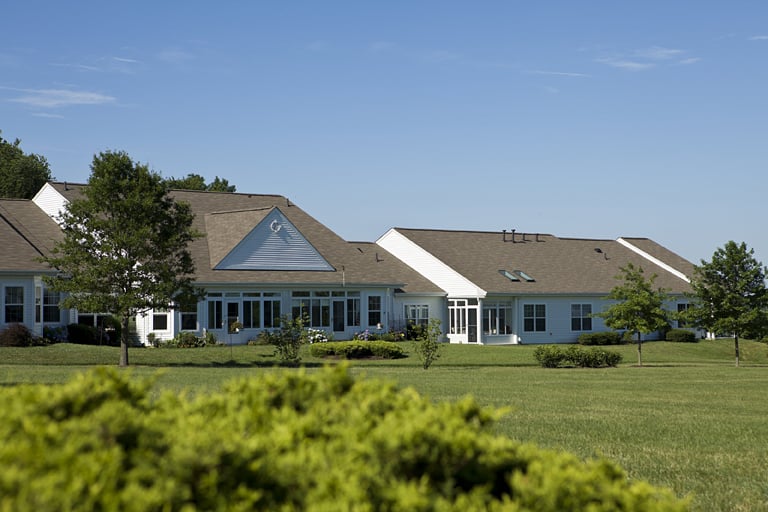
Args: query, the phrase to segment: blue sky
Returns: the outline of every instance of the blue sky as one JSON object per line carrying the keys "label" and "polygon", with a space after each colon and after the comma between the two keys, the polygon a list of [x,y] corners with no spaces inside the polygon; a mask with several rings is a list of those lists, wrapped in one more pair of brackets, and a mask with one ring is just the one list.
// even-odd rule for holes
{"label": "blue sky", "polygon": [[123,150],[167,177],[194,173],[227,178],[241,192],[283,194],[347,240],[374,240],[391,227],[494,230],[510,229],[586,238],[650,237],[697,264],[729,240],[747,243],[763,263],[768,263],[765,204],[768,180],[768,2],[661,1],[582,1],[196,2],[70,2],[26,0],[4,10],[0,23],[0,129],[5,139],[21,138],[24,151],[46,155],[56,179],[86,182],[94,154],[106,150]]}

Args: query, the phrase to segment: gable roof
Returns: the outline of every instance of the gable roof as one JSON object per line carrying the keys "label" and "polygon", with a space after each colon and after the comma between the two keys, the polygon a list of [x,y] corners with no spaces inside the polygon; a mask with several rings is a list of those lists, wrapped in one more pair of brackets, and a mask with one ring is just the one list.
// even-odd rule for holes
{"label": "gable roof", "polygon": [[[654,256],[682,274],[677,275],[616,240],[563,238],[548,234],[505,234],[501,232],[461,231],[393,228],[392,232],[398,233],[488,294],[534,295],[539,294],[606,294],[620,282],[616,278],[621,272],[620,268],[630,263],[643,269],[648,277],[657,273],[655,284],[677,294],[690,291],[688,282],[679,275],[692,275],[694,265],[648,238],[627,238],[622,240],[641,247],[643,251]],[[504,271],[519,279],[512,280]]]}
{"label": "gable roof", "polygon": [[[189,204],[194,215],[193,228],[203,236],[188,244],[196,267],[195,280],[202,285],[221,284],[279,285],[362,286],[384,286],[430,293],[441,293],[440,289],[381,248],[368,243],[346,241],[300,208],[286,197],[279,195],[176,190],[170,192],[176,200]],[[238,247],[247,242],[249,236],[255,236],[257,226],[269,227],[262,222],[272,214],[278,214],[284,217],[303,239],[328,265],[319,270],[300,270],[280,265],[281,254],[273,255],[276,265],[261,269],[230,268],[224,269],[218,266],[230,256],[236,261]],[[51,186],[69,201],[82,197],[83,184],[51,182]]]}
{"label": "gable roof", "polygon": [[15,199],[0,199],[0,257],[0,271],[20,271],[41,272],[52,271],[47,264],[37,261],[42,256],[48,256],[55,242],[62,238],[62,233],[57,224],[41,210],[31,200]]}

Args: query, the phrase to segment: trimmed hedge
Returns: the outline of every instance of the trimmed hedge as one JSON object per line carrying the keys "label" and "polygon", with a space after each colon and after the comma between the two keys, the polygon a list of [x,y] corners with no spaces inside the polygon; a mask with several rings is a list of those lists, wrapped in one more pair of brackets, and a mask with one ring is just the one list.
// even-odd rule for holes
{"label": "trimmed hedge", "polygon": [[361,359],[374,357],[388,359],[397,359],[407,357],[402,347],[394,342],[378,341],[354,341],[317,343],[310,345],[310,354],[315,357],[342,357],[346,359]]}
{"label": "trimmed hedge", "polygon": [[614,345],[624,344],[627,342],[623,340],[622,333],[614,331],[607,331],[605,332],[598,332],[582,333],[578,338],[578,342],[580,345],[591,346]]}
{"label": "trimmed hedge", "polygon": [[666,333],[665,340],[667,341],[674,342],[697,343],[699,340],[694,332],[684,329],[671,329]]}
{"label": "trimmed hedge", "polygon": [[614,367],[618,365],[622,360],[621,354],[605,350],[601,348],[594,348],[584,349],[578,346],[572,345],[565,347],[557,345],[541,345],[535,349],[534,356],[541,366],[546,368],[569,367],[595,368]]}
{"label": "trimmed hedge", "polygon": [[106,367],[79,375],[65,385],[24,385],[0,388],[0,408],[4,416],[0,426],[0,510],[23,512],[115,510],[138,511],[248,510],[315,511],[340,510],[477,511],[525,510],[530,511],[685,511],[688,505],[666,490],[629,478],[621,468],[606,459],[581,460],[571,454],[541,449],[494,433],[494,423],[501,413],[478,405],[471,397],[457,402],[435,403],[411,389],[399,389],[389,382],[353,378],[344,365],[308,374],[303,371],[271,373],[227,383],[221,391],[191,395],[167,391],[158,395],[149,381]]}

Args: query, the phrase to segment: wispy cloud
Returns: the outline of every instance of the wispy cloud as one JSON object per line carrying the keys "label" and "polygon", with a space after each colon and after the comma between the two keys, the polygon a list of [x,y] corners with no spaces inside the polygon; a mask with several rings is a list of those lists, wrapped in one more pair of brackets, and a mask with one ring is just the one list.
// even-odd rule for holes
{"label": "wispy cloud", "polygon": [[571,72],[554,71],[542,70],[530,70],[526,72],[530,74],[552,76],[571,77],[575,77],[579,78],[584,77],[590,77],[591,75],[583,73]]}
{"label": "wispy cloud", "polygon": [[177,48],[167,48],[160,51],[156,56],[159,60],[171,63],[182,63],[190,61],[195,59],[195,55],[187,51]]}
{"label": "wispy cloud", "polygon": [[630,60],[613,58],[601,58],[596,61],[616,68],[632,71],[641,71],[653,68],[656,64],[649,62],[642,62],[634,60]]}
{"label": "wispy cloud", "polygon": [[601,58],[596,59],[597,62],[628,71],[643,71],[651,69],[661,65],[690,65],[700,61],[701,59],[697,57],[689,57],[686,50],[656,46],[638,49],[628,54]]}
{"label": "wispy cloud", "polygon": [[750,41],[759,41],[768,40],[768,35],[757,35],[749,38]]}
{"label": "wispy cloud", "polygon": [[7,101],[24,104],[30,106],[44,108],[56,108],[77,105],[97,105],[113,103],[115,101],[114,97],[95,92],[83,91],[77,91],[65,89],[23,89],[2,87],[2,89],[14,91],[21,94]]}
{"label": "wispy cloud", "polygon": [[685,52],[679,49],[674,49],[657,46],[653,46],[648,48],[637,50],[635,51],[635,55],[641,58],[658,61],[659,60],[667,60],[679,57]]}
{"label": "wispy cloud", "polygon": [[137,64],[141,62],[140,61],[135,59],[113,56],[111,60],[122,63],[135,64],[133,63]]}
{"label": "wispy cloud", "polygon": [[55,114],[40,112],[36,112],[31,115],[35,117],[45,118],[64,119],[64,116],[59,114]]}
{"label": "wispy cloud", "polygon": [[68,68],[83,71],[93,71],[96,72],[102,69],[96,66],[77,63],[52,63],[49,65],[56,67]]}

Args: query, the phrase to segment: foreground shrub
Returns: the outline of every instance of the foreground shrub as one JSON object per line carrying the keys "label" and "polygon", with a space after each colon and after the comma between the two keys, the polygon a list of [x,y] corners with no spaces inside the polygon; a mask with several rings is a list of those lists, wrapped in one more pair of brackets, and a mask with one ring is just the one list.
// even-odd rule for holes
{"label": "foreground shrub", "polygon": [[310,354],[315,357],[342,357],[346,359],[378,358],[389,359],[395,359],[407,357],[401,346],[393,342],[379,341],[370,341],[366,342],[353,340],[344,342],[329,342],[311,345],[310,350]]}
{"label": "foreground shrub", "polygon": [[672,329],[667,332],[665,337],[666,341],[675,342],[695,343],[699,341],[695,333],[691,331],[684,329]]}
{"label": "foreground shrub", "polygon": [[0,331],[0,346],[15,347],[27,347],[34,344],[34,337],[30,330],[23,324],[15,323]]}
{"label": "foreground shrub", "polygon": [[582,333],[578,338],[578,343],[581,345],[595,345],[599,346],[606,345],[617,345],[626,343],[622,337],[622,333],[614,331],[608,331],[604,332],[600,332]]}
{"label": "foreground shrub", "polygon": [[615,367],[623,360],[621,354],[609,351],[596,347],[585,349],[575,345],[570,345],[564,348],[558,345],[541,345],[534,350],[534,357],[542,367],[548,368],[567,367],[569,366],[587,368],[592,368]]}
{"label": "foreground shrub", "polygon": [[0,509],[17,511],[166,510],[269,510],[300,511],[349,510],[467,511],[506,510],[547,511],[581,510],[602,511],[683,511],[687,506],[669,492],[629,478],[616,464],[603,459],[582,461],[570,454],[540,449],[493,433],[493,424],[500,412],[480,407],[472,398],[436,404],[409,389],[400,389],[384,381],[354,379],[344,366],[317,372],[281,372],[230,382],[219,392],[192,396],[168,391],[157,396],[148,381],[111,369],[101,369],[79,376],[62,386],[28,385],[0,388],[0,408],[5,414],[0,426]]}

